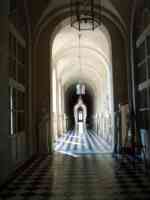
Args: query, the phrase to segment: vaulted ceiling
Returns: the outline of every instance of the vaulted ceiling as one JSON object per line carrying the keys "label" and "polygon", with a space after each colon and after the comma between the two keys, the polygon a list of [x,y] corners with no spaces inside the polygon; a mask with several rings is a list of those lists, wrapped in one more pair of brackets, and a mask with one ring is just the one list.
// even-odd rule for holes
{"label": "vaulted ceiling", "polygon": [[[47,10],[53,10],[67,4],[69,4],[69,0],[58,0],[60,1],[52,0],[26,0],[28,1],[28,5],[30,16],[32,28],[33,31],[36,25],[39,21],[42,16],[47,15],[45,14],[49,11]],[[130,15],[133,1],[131,0],[102,0],[102,5],[105,9],[106,8],[112,13],[119,17],[122,21],[128,27],[129,25]]]}
{"label": "vaulted ceiling", "polygon": [[78,31],[69,25],[63,26],[60,23],[60,30],[57,34],[53,42],[52,53],[52,65],[56,68],[57,72],[57,79],[64,87],[66,91],[70,85],[75,84],[80,81],[90,86],[93,90],[94,95],[100,98],[96,100],[104,104],[107,95],[110,95],[112,82],[111,81],[112,62],[111,49],[111,41],[110,36],[106,28],[102,25],[98,28],[93,31]]}

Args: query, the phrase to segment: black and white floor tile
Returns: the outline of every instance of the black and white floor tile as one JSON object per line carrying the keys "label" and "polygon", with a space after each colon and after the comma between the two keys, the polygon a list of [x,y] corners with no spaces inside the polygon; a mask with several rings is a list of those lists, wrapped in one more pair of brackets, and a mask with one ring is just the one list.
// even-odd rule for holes
{"label": "black and white floor tile", "polygon": [[118,169],[118,163],[113,159],[111,155],[107,154],[100,154],[86,155],[78,157],[74,157],[62,154],[57,153],[52,156],[49,155],[44,157],[40,157],[32,163],[23,171],[17,175],[14,179],[7,183],[4,188],[1,188],[0,195],[0,200],[126,200],[150,200],[150,177],[146,175],[140,163],[134,168],[127,163],[123,163]]}

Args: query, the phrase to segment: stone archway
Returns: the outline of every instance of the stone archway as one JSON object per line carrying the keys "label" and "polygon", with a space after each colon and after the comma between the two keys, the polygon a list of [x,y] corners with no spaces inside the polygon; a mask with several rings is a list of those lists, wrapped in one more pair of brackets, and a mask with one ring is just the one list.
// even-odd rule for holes
{"label": "stone archway", "polygon": [[[37,35],[35,44],[34,49],[34,65],[33,74],[35,74],[33,84],[34,92],[33,96],[35,104],[33,110],[33,116],[34,118],[33,123],[36,123],[38,120],[37,110],[39,114],[41,109],[44,105],[45,109],[48,114],[50,120],[49,125],[51,134],[53,130],[52,127],[52,115],[51,108],[48,106],[52,103],[51,94],[51,89],[52,85],[51,78],[52,68],[51,57],[52,51],[49,55],[49,49],[53,50],[52,49],[52,42],[54,38],[55,34],[55,29],[62,19],[66,18],[68,15],[68,13],[63,13],[62,15],[52,16],[50,22],[48,19],[47,23],[40,26],[44,30],[40,29]],[[126,63],[127,65],[126,58],[127,58],[126,51],[126,45],[127,43],[125,39],[126,38],[125,34],[123,37],[123,28],[121,32],[120,27],[123,25],[115,25],[119,22],[118,20],[116,24],[112,24],[108,16],[103,17],[103,22],[109,31],[111,36],[112,46],[112,50],[113,56],[112,54],[113,71],[112,69],[113,76],[112,76],[114,87],[114,98],[115,110],[118,101],[122,103],[127,102],[128,95],[127,94]],[[117,89],[118,82],[120,85],[120,90]],[[116,75],[122,73],[124,74],[123,79],[121,75]],[[43,70],[41,72],[41,66],[44,66]],[[50,91],[49,89],[48,82],[50,82]],[[50,43],[48,42],[50,37]],[[48,67],[51,66],[51,68]]]}
{"label": "stone archway", "polygon": [[[64,120],[66,115],[67,119],[67,122],[70,121],[65,110],[61,108],[65,108],[64,104],[65,88],[69,87],[74,83],[76,85],[79,80],[85,84],[86,82],[92,88],[94,95],[92,98],[94,98],[94,111],[90,118],[93,124],[92,128],[95,132],[106,140],[111,141],[111,149],[113,149],[113,112],[113,92],[112,69],[112,60],[111,43],[111,39],[109,33],[104,25],[103,25],[94,31],[81,31],[80,33],[69,25],[69,18],[59,24],[60,29],[59,32],[57,26],[57,33],[54,39],[52,47],[52,66],[53,70],[51,79],[53,79],[52,84],[53,104],[52,102],[53,116],[53,126],[54,142],[65,133],[66,129],[66,124],[65,127],[61,126],[66,123]],[[79,55],[81,60],[79,62]],[[79,33],[80,35],[80,42],[79,39]],[[73,98],[76,99],[75,95]],[[109,120],[110,123],[106,122]],[[80,48],[79,45],[79,41],[80,43]],[[89,116],[91,113],[88,113]]]}

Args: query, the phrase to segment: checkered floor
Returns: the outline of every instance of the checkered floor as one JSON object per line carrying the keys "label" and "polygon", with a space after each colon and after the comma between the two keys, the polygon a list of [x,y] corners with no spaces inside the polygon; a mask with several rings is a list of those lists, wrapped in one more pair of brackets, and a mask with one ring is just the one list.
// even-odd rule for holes
{"label": "checkered floor", "polygon": [[54,147],[55,151],[70,155],[74,155],[74,156],[82,154],[93,154],[104,153],[108,153],[112,152],[112,148],[111,145],[102,138],[101,137],[96,135],[96,133],[92,130],[84,130],[84,132],[82,133],[78,133],[74,130],[70,131],[68,131],[64,136],[59,138],[55,144]]}
{"label": "checkered floor", "polygon": [[150,180],[149,176],[145,174],[140,164],[137,165],[136,168],[125,162],[118,166],[118,161],[113,160],[112,156],[107,154],[97,155],[91,155],[81,156],[76,158],[69,156],[61,154],[57,154],[53,156],[40,157],[33,162],[30,166],[23,171],[0,191],[0,199],[5,200],[126,200],[124,199],[133,200],[150,200]]}

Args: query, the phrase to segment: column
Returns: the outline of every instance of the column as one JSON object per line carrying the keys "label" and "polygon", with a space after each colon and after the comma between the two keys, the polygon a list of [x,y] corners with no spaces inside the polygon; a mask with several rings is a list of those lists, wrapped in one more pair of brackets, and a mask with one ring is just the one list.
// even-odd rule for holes
{"label": "column", "polygon": [[58,137],[57,132],[58,134],[57,119],[57,90],[56,92],[57,88],[56,73],[56,69],[54,66],[53,71],[53,77],[52,75],[53,84],[52,82],[53,88],[52,86],[53,90],[53,94],[52,92],[53,96],[53,136],[54,140],[57,140]]}

